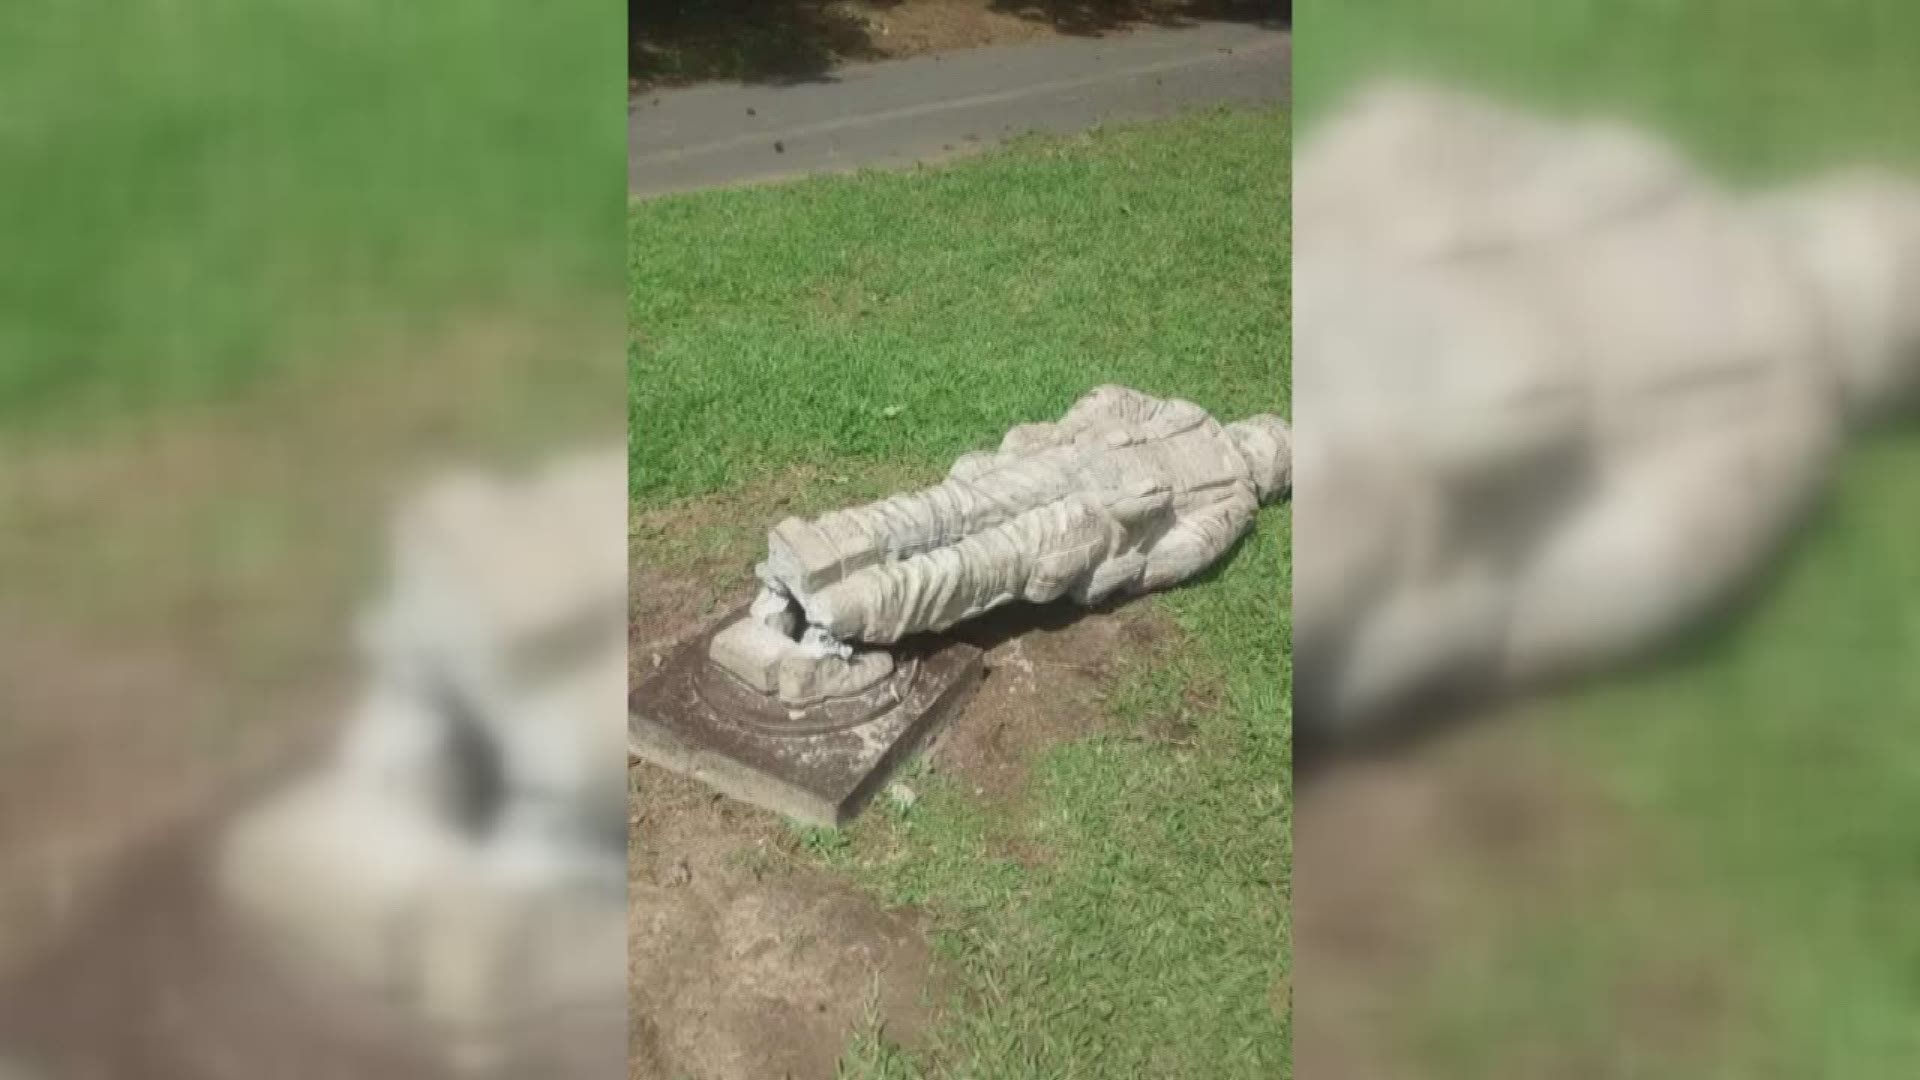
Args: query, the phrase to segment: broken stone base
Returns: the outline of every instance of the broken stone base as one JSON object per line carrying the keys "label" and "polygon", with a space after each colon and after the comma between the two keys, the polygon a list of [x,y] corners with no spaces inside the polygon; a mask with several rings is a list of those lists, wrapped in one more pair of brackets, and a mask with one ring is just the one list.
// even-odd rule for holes
{"label": "broken stone base", "polygon": [[828,700],[804,709],[790,709],[751,688],[708,660],[711,638],[748,611],[744,607],[678,647],[630,695],[629,748],[633,756],[700,781],[732,797],[814,825],[840,827],[851,820],[891,773],[959,709],[980,679],[983,653],[976,646],[944,639],[904,643],[893,650],[896,661],[893,675],[858,696]]}

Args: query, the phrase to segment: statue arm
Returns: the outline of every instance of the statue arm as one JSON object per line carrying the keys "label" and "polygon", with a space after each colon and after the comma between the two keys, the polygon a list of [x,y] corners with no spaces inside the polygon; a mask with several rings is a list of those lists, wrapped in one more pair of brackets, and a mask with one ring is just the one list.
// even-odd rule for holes
{"label": "statue arm", "polygon": [[1001,444],[1000,453],[1027,453],[1073,443],[1091,429],[1102,427],[1137,428],[1149,437],[1179,433],[1208,419],[1208,414],[1196,404],[1178,399],[1162,399],[1121,386],[1103,385],[1090,390],[1078,400],[1058,422],[1021,424],[1010,430]]}
{"label": "statue arm", "polygon": [[1258,509],[1258,499],[1248,488],[1236,486],[1230,495],[1212,505],[1182,517],[1148,552],[1141,584],[1143,591],[1155,591],[1169,587],[1195,575],[1224,555],[1251,526]]}
{"label": "statue arm", "polygon": [[1119,424],[1140,429],[1150,436],[1165,436],[1187,430],[1210,418],[1206,411],[1190,401],[1172,398],[1159,398],[1121,386],[1107,385],[1094,388],[1076,402],[1059,425],[1077,435],[1094,426]]}

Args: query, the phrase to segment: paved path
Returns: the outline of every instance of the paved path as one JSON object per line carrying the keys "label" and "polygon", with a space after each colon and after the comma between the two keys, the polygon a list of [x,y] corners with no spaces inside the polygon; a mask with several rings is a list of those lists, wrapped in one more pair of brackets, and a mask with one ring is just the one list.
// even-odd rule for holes
{"label": "paved path", "polygon": [[629,189],[640,196],[871,166],[898,166],[958,155],[1027,131],[1073,133],[1105,121],[1147,118],[1220,103],[1285,102],[1290,94],[1290,34],[1245,24],[1205,23],[1186,28],[1146,30],[1108,38],[1069,39],[970,50],[895,61],[846,65],[823,81],[787,86],[720,84],[643,94],[629,101]]}

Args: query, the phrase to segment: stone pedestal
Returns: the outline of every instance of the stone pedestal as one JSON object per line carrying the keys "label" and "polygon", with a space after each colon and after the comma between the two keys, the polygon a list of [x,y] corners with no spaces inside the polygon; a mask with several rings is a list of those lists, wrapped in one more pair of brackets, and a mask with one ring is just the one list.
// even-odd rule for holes
{"label": "stone pedestal", "polygon": [[745,606],[677,647],[630,694],[629,749],[633,756],[700,781],[732,797],[814,825],[838,827],[850,821],[897,767],[962,706],[982,675],[982,652],[973,645],[936,637],[906,641],[890,650],[896,659],[893,674],[862,693],[794,709],[745,684],[708,659],[712,637],[747,614]]}

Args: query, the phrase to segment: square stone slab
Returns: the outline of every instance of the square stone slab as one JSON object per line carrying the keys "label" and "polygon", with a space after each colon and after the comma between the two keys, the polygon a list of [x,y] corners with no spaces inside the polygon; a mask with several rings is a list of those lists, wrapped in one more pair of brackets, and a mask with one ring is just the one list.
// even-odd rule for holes
{"label": "square stone slab", "polygon": [[841,827],[850,821],[899,765],[959,710],[980,680],[983,651],[972,645],[936,636],[895,646],[896,670],[888,680],[866,694],[799,711],[784,710],[707,661],[712,636],[748,612],[744,606],[674,649],[630,694],[629,746],[632,756],[702,782],[727,795],[813,825]]}

